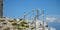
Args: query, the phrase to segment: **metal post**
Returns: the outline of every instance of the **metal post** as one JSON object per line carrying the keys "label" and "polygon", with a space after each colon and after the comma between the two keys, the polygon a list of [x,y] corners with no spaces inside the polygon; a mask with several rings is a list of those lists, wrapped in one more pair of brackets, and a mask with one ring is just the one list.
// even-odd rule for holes
{"label": "metal post", "polygon": [[37,9],[37,18],[39,21],[39,9]]}
{"label": "metal post", "polygon": [[29,25],[29,30],[31,30],[31,21]]}
{"label": "metal post", "polygon": [[33,16],[32,20],[34,20],[34,10],[32,10],[32,16]]}
{"label": "metal post", "polygon": [[43,24],[43,30],[44,30],[44,9],[42,12],[42,16]]}
{"label": "metal post", "polygon": [[[29,30],[31,30],[31,21],[29,25]],[[31,19],[31,14],[30,16],[30,21]]]}
{"label": "metal post", "polygon": [[24,21],[26,18],[26,12],[24,12]]}
{"label": "metal post", "polygon": [[0,18],[3,18],[3,8],[4,0],[0,0]]}
{"label": "metal post", "polygon": [[36,14],[35,17],[35,22],[34,20],[35,24],[35,30],[36,30]]}
{"label": "metal post", "polygon": [[[30,16],[30,20],[34,20],[34,10],[31,11],[32,16]],[[30,22],[30,30],[32,30],[31,27],[32,23],[31,25],[32,22]]]}

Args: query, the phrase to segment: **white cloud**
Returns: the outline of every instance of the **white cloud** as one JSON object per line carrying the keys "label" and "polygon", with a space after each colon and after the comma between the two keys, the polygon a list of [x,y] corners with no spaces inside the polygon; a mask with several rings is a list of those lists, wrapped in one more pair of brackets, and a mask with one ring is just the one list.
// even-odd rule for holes
{"label": "white cloud", "polygon": [[50,30],[57,30],[54,28],[50,27]]}
{"label": "white cloud", "polygon": [[60,15],[47,15],[46,17],[46,21],[49,22],[53,22],[60,23]]}
{"label": "white cloud", "polygon": [[60,23],[60,20],[57,22]]}
{"label": "white cloud", "polygon": [[56,18],[54,17],[46,17],[46,21],[51,22],[55,22],[56,20]]}

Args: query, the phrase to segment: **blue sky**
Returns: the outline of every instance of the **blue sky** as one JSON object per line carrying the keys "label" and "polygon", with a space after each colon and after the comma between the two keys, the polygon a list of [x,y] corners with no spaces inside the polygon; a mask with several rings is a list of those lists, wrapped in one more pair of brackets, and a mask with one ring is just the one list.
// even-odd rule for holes
{"label": "blue sky", "polygon": [[[60,18],[60,0],[4,0],[4,15],[5,17],[9,17],[9,18],[23,18],[23,14],[24,14],[24,12],[28,12],[31,11],[32,9],[35,10],[36,8],[40,8],[41,10],[44,10],[44,14],[45,14],[45,16],[47,16],[46,19],[48,19],[50,24],[51,23],[51,25],[49,25],[57,29],[57,30],[60,30],[59,28],[60,28],[60,19],[59,18]],[[54,20],[53,22],[52,20]],[[51,18],[52,18],[52,19]],[[51,19],[51,20],[50,20]],[[51,21],[52,21],[52,22]],[[54,24],[54,25],[53,24]]]}

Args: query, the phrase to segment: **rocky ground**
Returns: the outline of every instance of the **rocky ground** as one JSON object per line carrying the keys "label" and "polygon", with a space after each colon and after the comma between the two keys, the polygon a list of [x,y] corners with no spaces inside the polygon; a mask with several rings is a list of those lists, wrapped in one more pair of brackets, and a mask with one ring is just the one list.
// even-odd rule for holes
{"label": "rocky ground", "polygon": [[[18,18],[19,19],[11,18],[0,18],[0,30],[34,30],[35,28],[35,21],[33,20],[26,20]],[[48,27],[48,25],[45,21],[43,25],[43,21],[37,20],[36,21],[36,30],[43,30],[44,27],[44,30],[56,30],[54,28],[50,27]]]}

